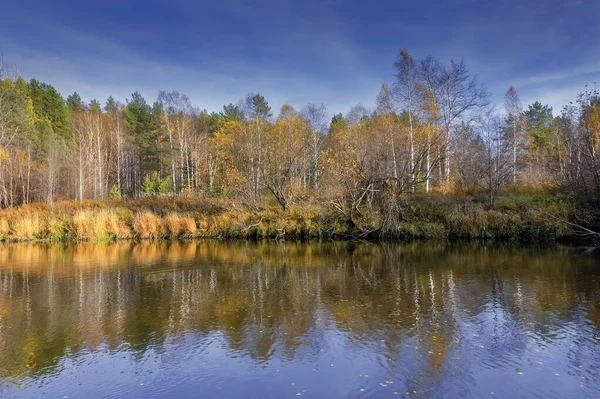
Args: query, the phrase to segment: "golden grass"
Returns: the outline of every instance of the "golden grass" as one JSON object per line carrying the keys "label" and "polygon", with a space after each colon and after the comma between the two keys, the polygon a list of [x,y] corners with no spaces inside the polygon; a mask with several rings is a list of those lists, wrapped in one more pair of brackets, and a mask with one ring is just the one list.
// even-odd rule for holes
{"label": "golden grass", "polygon": [[71,227],[71,231],[75,238],[82,240],[99,239],[109,239],[128,238],[132,233],[123,220],[122,221],[114,210],[93,210],[89,209],[77,211],[73,217]]}
{"label": "golden grass", "polygon": [[0,240],[4,240],[8,238],[10,231],[10,227],[8,221],[5,217],[1,217],[3,218],[0,218]]}
{"label": "golden grass", "polygon": [[134,234],[136,237],[144,239],[155,239],[164,238],[166,234],[165,224],[162,219],[155,214],[149,211],[138,212],[134,217],[132,225]]}
{"label": "golden grass", "polygon": [[164,222],[167,230],[172,238],[182,237],[186,237],[188,238],[196,236],[197,231],[196,222],[192,217],[175,213],[169,213],[166,217]]}
{"label": "golden grass", "polygon": [[523,203],[532,203],[538,208],[564,219],[572,218],[576,209],[568,199],[548,187],[535,187],[521,188],[522,193],[501,195],[494,210],[487,207],[487,193],[483,190],[455,191],[451,194],[433,193],[407,194],[403,199],[402,216],[383,229],[383,216],[378,208],[362,210],[362,216],[355,218],[356,230],[349,231],[347,221],[333,209],[317,203],[308,203],[290,206],[285,212],[273,204],[265,204],[258,213],[235,205],[231,200],[184,196],[178,197],[145,198],[140,200],[65,202],[57,203],[52,212],[46,204],[34,204],[0,210],[0,240],[16,241],[37,240],[70,240],[109,241],[121,239],[236,238],[248,239],[349,238],[362,231],[373,232],[369,237],[376,238],[430,239],[437,238],[486,238],[531,240],[560,238],[569,234],[568,226],[548,218],[545,214],[531,210]]}
{"label": "golden grass", "polygon": [[44,219],[41,215],[35,214],[27,214],[12,220],[12,238],[16,240],[30,240],[43,237],[46,232],[46,224]]}

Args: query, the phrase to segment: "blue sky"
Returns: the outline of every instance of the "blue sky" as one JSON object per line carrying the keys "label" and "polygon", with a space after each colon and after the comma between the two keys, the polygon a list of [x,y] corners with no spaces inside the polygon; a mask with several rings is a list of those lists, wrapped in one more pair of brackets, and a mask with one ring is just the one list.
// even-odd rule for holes
{"label": "blue sky", "polygon": [[494,102],[500,104],[509,83],[515,86],[525,104],[538,100],[558,109],[600,78],[600,0],[432,0],[428,1],[266,0],[242,1],[127,0],[65,1],[0,0],[0,34],[0,49],[26,79],[34,77],[52,84],[64,95],[77,90],[86,101],[95,98],[103,102],[110,94],[122,101],[137,89],[150,101],[154,101],[159,90],[178,90],[189,95],[194,105],[214,111],[250,92],[262,93],[276,111],[286,102],[298,108],[307,102],[325,103],[330,112],[346,112],[354,103],[372,107],[381,82],[393,80],[392,64],[399,48],[407,48],[416,59],[431,54],[444,60],[464,58],[469,68],[489,88]]}

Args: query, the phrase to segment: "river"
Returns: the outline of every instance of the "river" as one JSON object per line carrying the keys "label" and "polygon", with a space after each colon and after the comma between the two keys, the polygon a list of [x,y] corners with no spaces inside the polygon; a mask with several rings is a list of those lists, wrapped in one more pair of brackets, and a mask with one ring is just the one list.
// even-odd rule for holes
{"label": "river", "polygon": [[436,243],[382,244],[341,242],[319,243],[204,242],[178,243],[138,243],[50,245],[16,244],[0,246],[0,397],[96,398],[167,397],[192,398],[389,398],[394,397],[439,398],[596,398],[600,397],[600,252],[559,246],[531,247],[485,243]]}

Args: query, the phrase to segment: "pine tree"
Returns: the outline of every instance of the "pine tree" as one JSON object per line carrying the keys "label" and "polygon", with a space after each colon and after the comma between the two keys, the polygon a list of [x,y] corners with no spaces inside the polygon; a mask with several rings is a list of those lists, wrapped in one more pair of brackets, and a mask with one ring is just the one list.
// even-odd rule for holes
{"label": "pine tree", "polygon": [[155,126],[155,120],[153,116],[153,110],[140,93],[136,91],[128,101],[125,110],[125,116],[126,124],[138,163],[140,178],[146,176],[159,169],[158,145],[157,134]]}

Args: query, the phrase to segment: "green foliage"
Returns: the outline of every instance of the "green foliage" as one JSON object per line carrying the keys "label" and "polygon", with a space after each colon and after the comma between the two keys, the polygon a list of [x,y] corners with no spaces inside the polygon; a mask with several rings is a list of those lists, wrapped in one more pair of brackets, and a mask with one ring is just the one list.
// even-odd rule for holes
{"label": "green foliage", "polygon": [[345,120],[342,114],[343,113],[339,113],[335,115],[334,115],[331,121],[331,125],[334,126],[338,126],[336,127],[343,128],[345,125]]}
{"label": "green foliage", "polygon": [[70,129],[69,111],[64,100],[54,87],[45,83],[41,83],[34,79],[32,79],[29,86],[29,93],[33,103],[33,107],[37,120],[48,121],[48,125],[44,124],[42,128],[39,132],[42,136],[50,131],[45,127],[50,127],[52,133],[66,142],[70,142],[72,137],[71,127]]}
{"label": "green foliage", "polygon": [[142,175],[159,168],[158,133],[152,107],[148,104],[142,95],[136,91],[128,101],[125,110],[125,117],[126,125],[131,135],[134,150],[140,165]]}
{"label": "green foliage", "polygon": [[119,190],[117,185],[116,184],[112,186],[111,189],[109,196],[110,200],[120,200],[121,198],[121,194]]}
{"label": "green foliage", "polygon": [[173,191],[171,182],[168,177],[164,178],[161,178],[158,172],[155,172],[150,175],[147,175],[144,179],[142,186],[142,193],[144,196],[163,195],[170,193]]}
{"label": "green foliage", "polygon": [[244,115],[241,109],[237,106],[231,103],[223,106],[223,110],[221,111],[219,115],[226,121],[243,121],[244,119]]}
{"label": "green foliage", "polygon": [[257,94],[252,97],[252,116],[256,118],[265,119],[271,116],[271,109],[264,97],[259,94]]}
{"label": "green foliage", "polygon": [[553,138],[552,123],[553,119],[551,107],[542,104],[537,101],[531,105],[529,107],[525,114],[528,124],[527,131],[531,144],[532,149],[539,149],[550,148],[554,142]]}
{"label": "green foliage", "polygon": [[95,99],[91,101],[90,102],[90,107],[100,110],[101,109],[101,105],[99,101]]}
{"label": "green foliage", "polygon": [[74,93],[68,96],[66,100],[67,107],[72,111],[74,111],[83,108],[84,106],[83,102],[80,96],[77,92],[74,92]]}
{"label": "green foliage", "polygon": [[31,100],[27,97],[27,85],[23,86],[24,81],[20,76],[14,83],[9,79],[0,82],[0,114],[6,124],[7,130],[22,132],[15,138],[20,144],[33,132],[35,117],[31,104]]}
{"label": "green foliage", "polygon": [[111,115],[115,115],[117,111],[117,104],[115,100],[115,99],[111,96],[110,95],[106,102],[105,107],[106,112]]}

